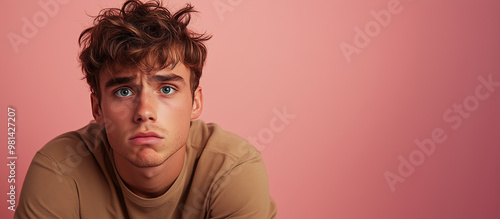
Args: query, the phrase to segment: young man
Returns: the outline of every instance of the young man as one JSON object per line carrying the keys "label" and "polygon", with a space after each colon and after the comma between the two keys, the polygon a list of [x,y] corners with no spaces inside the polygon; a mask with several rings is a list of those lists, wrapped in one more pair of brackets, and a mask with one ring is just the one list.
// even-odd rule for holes
{"label": "young man", "polygon": [[218,126],[198,120],[203,108],[202,88],[198,85],[206,55],[206,48],[203,44],[209,37],[191,32],[187,27],[193,7],[189,5],[173,14],[158,2],[143,3],[134,0],[125,2],[121,9],[104,9],[95,19],[93,26],[83,31],[79,41],[82,47],[80,58],[83,71],[91,90],[91,105],[95,121],[80,129],[57,137],[44,146],[34,157],[25,180],[15,218],[248,218],[276,218],[276,207],[269,193],[267,175],[260,153],[244,139],[223,130]]}

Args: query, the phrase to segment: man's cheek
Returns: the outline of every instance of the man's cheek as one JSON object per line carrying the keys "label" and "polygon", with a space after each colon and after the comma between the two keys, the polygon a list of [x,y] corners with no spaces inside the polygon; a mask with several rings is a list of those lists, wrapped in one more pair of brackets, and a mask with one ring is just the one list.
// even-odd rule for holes
{"label": "man's cheek", "polygon": [[120,101],[114,101],[116,102],[111,102],[109,105],[108,116],[120,120],[124,120],[131,117],[132,115],[132,111],[133,107],[132,102]]}

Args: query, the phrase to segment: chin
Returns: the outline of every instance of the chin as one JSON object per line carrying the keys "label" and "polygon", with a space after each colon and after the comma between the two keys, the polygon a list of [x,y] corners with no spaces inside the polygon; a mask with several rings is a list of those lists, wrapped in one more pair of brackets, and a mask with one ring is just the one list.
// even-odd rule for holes
{"label": "chin", "polygon": [[134,166],[141,168],[155,167],[159,166],[164,163],[167,159],[168,157],[163,156],[159,153],[149,148],[148,148],[141,150],[134,153],[123,156],[122,154],[123,159],[124,158],[130,163]]}
{"label": "chin", "polygon": [[130,159],[129,162],[131,163],[135,166],[141,168],[147,168],[160,166],[162,164],[167,160],[165,159],[161,159],[158,157],[149,157],[145,158],[141,157],[137,157],[136,159]]}

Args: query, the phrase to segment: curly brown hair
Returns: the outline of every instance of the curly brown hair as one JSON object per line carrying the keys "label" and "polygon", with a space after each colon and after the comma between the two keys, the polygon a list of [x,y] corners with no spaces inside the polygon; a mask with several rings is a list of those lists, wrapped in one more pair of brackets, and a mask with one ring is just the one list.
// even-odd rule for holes
{"label": "curly brown hair", "polygon": [[78,42],[82,48],[79,59],[83,73],[92,93],[98,97],[100,103],[101,96],[99,80],[99,74],[104,73],[112,74],[124,69],[139,70],[149,72],[169,67],[173,69],[179,61],[190,69],[190,83],[192,94],[198,86],[207,53],[207,49],[203,42],[211,38],[211,36],[195,33],[187,28],[191,18],[191,13],[196,12],[190,3],[173,14],[157,0],[143,3],[138,0],[127,0],[121,8],[107,8],[100,11],[99,15],[95,17],[92,27],[85,29],[81,34]]}

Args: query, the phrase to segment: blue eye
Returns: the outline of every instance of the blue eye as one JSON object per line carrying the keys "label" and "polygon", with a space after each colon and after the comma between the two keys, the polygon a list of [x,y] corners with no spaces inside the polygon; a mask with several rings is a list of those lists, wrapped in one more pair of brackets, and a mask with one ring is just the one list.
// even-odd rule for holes
{"label": "blue eye", "polygon": [[118,90],[114,93],[119,97],[126,97],[132,95],[132,91],[128,88],[122,88]]}
{"label": "blue eye", "polygon": [[175,91],[174,88],[173,88],[170,86],[165,86],[161,88],[161,92],[165,94],[171,94]]}

